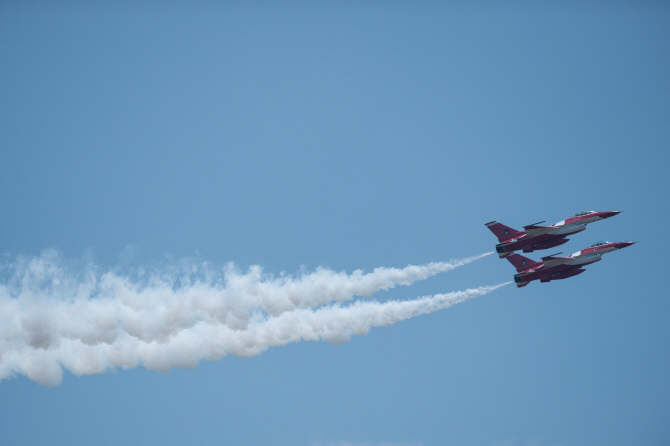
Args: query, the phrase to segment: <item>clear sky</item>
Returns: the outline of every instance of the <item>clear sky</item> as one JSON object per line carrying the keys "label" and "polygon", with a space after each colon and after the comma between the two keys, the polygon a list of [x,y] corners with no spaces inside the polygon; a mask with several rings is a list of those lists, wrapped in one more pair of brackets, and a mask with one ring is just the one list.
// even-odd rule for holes
{"label": "clear sky", "polygon": [[[668,445],[670,441],[670,297],[666,287],[670,119],[670,8],[666,2],[343,2],[64,2],[60,4],[4,1],[0,6],[0,246],[4,269],[54,248],[65,264],[105,271],[169,270],[187,260],[221,270],[231,261],[243,272],[254,264],[277,276],[325,267],[347,273],[462,258],[492,251],[497,240],[483,225],[494,219],[516,228],[542,220],[552,224],[583,210],[625,210],[619,216],[591,225],[560,248],[529,254],[533,259],[561,250],[569,254],[599,240],[642,242],[607,256],[575,278],[517,289],[512,284],[450,308],[382,327],[338,345],[305,341],[272,348],[250,359],[233,355],[160,374],[141,367],[82,376],[66,373],[61,385],[49,388],[20,375],[0,382],[0,444],[145,444],[357,446],[442,445],[489,446]],[[405,287],[380,292],[370,299],[384,303],[512,281],[513,267],[493,255]]]}

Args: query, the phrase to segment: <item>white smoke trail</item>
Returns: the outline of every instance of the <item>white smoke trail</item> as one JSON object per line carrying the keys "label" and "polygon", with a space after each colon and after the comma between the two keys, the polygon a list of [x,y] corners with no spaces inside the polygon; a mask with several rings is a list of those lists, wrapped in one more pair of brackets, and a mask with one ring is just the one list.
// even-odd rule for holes
{"label": "white smoke trail", "polygon": [[109,272],[99,275],[93,266],[80,273],[71,272],[54,252],[47,252],[38,258],[14,262],[0,267],[7,279],[5,284],[0,284],[0,380],[20,373],[41,384],[56,385],[61,383],[63,367],[76,375],[99,373],[114,367],[132,368],[141,364],[150,370],[167,371],[173,367],[193,368],[202,360],[216,360],[228,354],[253,357],[270,347],[305,340],[326,340],[335,344],[349,340],[352,334],[367,334],[372,326],[389,325],[419,314],[428,313],[491,291],[500,286],[486,287],[406,301],[394,301],[383,303],[357,301],[347,306],[336,303],[353,299],[354,295],[369,297],[378,291],[409,284],[473,261],[491,253],[465,259],[403,268],[377,268],[367,275],[359,270],[349,275],[323,268],[295,277],[285,274],[277,278],[263,273],[260,267],[254,266],[245,274],[240,274],[230,265],[221,273],[206,265],[189,264],[177,274],[150,275],[143,281]]}

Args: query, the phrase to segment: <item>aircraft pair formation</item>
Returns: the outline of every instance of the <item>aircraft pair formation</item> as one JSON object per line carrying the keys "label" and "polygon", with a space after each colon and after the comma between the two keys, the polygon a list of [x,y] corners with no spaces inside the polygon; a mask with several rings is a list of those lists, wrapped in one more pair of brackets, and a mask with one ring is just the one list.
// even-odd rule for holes
{"label": "aircraft pair formation", "polygon": [[636,242],[598,242],[567,257],[557,257],[559,253],[544,257],[538,262],[513,252],[521,250],[525,253],[551,248],[569,242],[568,236],[584,230],[587,224],[615,216],[619,211],[602,212],[584,211],[576,214],[551,226],[539,226],[540,222],[531,225],[525,226],[523,231],[518,231],[495,221],[485,224],[494,234],[500,243],[495,248],[500,258],[506,258],[517,270],[514,280],[518,288],[523,287],[536,279],[543,283],[573,277],[585,271],[583,267],[600,260],[603,254],[621,249],[630,246]]}

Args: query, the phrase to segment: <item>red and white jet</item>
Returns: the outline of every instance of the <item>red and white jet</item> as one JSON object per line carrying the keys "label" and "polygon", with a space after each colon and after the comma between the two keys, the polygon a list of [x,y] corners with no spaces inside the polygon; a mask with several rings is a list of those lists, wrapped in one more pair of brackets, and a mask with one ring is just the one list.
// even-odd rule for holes
{"label": "red and white jet", "polygon": [[593,211],[584,211],[576,214],[551,226],[538,226],[545,221],[526,226],[522,232],[494,221],[485,224],[496,236],[500,242],[495,248],[500,258],[506,257],[515,251],[520,250],[526,253],[558,246],[569,241],[568,236],[584,230],[587,224],[617,215],[620,211],[597,212]]}
{"label": "red and white jet", "polygon": [[630,246],[637,242],[598,242],[567,257],[557,257],[556,254],[542,258],[540,262],[536,262],[528,258],[518,254],[512,254],[505,258],[515,267],[518,273],[514,276],[514,280],[518,288],[528,285],[531,281],[538,280],[543,283],[567,278],[578,275],[585,271],[584,266],[600,261],[603,254],[621,249]]}

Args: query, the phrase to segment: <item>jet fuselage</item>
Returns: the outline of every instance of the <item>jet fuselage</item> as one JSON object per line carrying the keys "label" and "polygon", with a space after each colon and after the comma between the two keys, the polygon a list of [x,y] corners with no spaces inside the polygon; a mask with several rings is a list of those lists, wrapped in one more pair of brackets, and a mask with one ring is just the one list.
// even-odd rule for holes
{"label": "jet fuselage", "polygon": [[539,280],[544,283],[553,280],[558,280],[568,278],[580,274],[585,271],[584,266],[600,261],[603,254],[615,251],[630,246],[636,242],[620,242],[616,243],[600,242],[566,257],[557,257],[554,255],[545,257],[539,262],[535,262],[518,254],[512,254],[506,258],[516,267],[518,273],[513,277],[517,287],[522,287],[535,280]]}
{"label": "jet fuselage", "polygon": [[523,231],[518,231],[495,221],[487,223],[486,226],[497,236],[500,243],[496,245],[496,251],[501,259],[516,251],[521,250],[526,253],[558,246],[564,244],[569,240],[567,236],[580,232],[586,229],[587,224],[617,215],[618,211],[601,212],[585,211],[550,226],[540,226],[536,224],[525,226]]}

